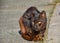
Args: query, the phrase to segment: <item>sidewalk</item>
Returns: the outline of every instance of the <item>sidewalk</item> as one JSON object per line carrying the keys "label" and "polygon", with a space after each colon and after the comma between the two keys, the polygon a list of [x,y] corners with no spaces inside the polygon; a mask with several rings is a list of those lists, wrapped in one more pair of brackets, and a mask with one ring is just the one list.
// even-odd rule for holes
{"label": "sidewalk", "polygon": [[57,3],[56,7],[54,11],[53,16],[51,19],[50,24],[48,31],[48,39],[49,39],[48,43],[60,43],[60,3]]}
{"label": "sidewalk", "polygon": [[[53,8],[54,5],[52,5],[52,3],[54,3],[54,0],[52,0],[50,1],[50,0],[2,0],[0,1],[0,43],[34,43],[34,42],[30,42],[23,39],[20,34],[18,32],[21,29],[19,28],[19,22],[18,21],[20,17],[23,15],[24,12],[25,12],[25,10],[27,10],[27,8],[29,8],[30,6],[36,6],[39,11],[45,10],[46,11],[47,18],[49,19],[48,17],[50,15],[50,13]],[[58,20],[60,17],[58,17],[59,15],[53,16],[53,19],[56,19],[58,23]],[[51,23],[53,23],[54,22],[55,23],[55,21],[54,20],[51,20],[51,23],[50,24],[51,26],[50,27],[52,28],[53,27]],[[49,38],[51,36],[50,32],[51,33],[51,31],[49,27]],[[40,42],[37,42],[37,43],[40,43]],[[51,4],[49,5],[50,2]],[[54,17],[57,17],[57,18]],[[54,35],[51,35],[54,36]],[[52,22],[52,21],[54,21]],[[57,31],[58,32],[58,30]],[[52,34],[54,33],[54,32]],[[55,14],[54,15],[55,15]],[[58,25],[59,26],[59,25]],[[56,27],[56,26],[55,26]],[[58,28],[59,29],[59,28]],[[59,35],[59,34],[58,34]],[[56,39],[57,40],[57,39]]]}

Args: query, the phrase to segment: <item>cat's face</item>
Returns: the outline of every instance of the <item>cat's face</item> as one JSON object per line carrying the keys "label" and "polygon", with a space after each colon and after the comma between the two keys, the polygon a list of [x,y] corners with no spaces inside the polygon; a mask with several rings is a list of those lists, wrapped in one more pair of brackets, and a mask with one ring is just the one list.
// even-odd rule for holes
{"label": "cat's face", "polygon": [[36,31],[38,31],[43,30],[46,26],[47,21],[46,16],[46,15],[45,11],[42,11],[39,16],[38,19],[33,21],[32,24],[33,28],[32,29]]}

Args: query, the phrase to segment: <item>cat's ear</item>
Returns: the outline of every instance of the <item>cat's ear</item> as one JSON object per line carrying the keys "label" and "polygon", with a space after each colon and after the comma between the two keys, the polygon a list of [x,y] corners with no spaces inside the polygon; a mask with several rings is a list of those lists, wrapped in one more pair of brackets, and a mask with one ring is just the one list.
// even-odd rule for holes
{"label": "cat's ear", "polygon": [[46,13],[47,12],[43,11],[41,12],[41,16],[45,18],[46,17]]}

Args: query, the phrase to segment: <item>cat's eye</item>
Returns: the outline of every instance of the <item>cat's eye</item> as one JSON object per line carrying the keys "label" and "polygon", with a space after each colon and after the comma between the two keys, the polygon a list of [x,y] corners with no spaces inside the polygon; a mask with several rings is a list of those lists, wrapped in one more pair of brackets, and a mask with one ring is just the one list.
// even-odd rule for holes
{"label": "cat's eye", "polygon": [[41,24],[41,22],[38,22],[38,24]]}
{"label": "cat's eye", "polygon": [[34,25],[34,22],[31,23]]}
{"label": "cat's eye", "polygon": [[41,22],[38,22],[39,27],[41,24]]}

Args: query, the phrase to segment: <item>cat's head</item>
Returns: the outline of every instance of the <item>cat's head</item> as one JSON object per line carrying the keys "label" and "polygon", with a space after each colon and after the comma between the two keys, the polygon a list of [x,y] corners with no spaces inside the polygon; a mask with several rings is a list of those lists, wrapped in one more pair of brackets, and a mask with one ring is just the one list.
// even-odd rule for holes
{"label": "cat's head", "polygon": [[46,16],[46,12],[44,11],[40,12],[40,13],[38,17],[39,18],[35,20],[35,18],[32,22],[32,29],[36,31],[38,31],[43,30],[46,26],[47,20]]}

